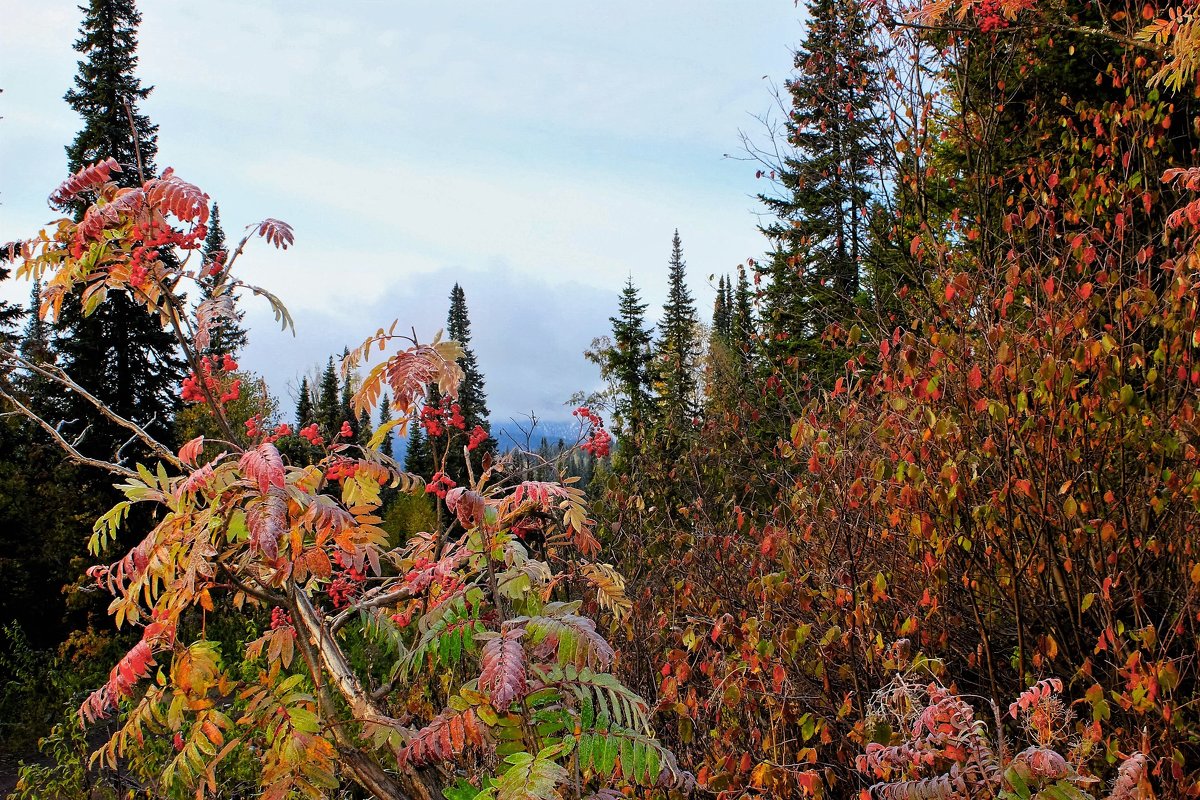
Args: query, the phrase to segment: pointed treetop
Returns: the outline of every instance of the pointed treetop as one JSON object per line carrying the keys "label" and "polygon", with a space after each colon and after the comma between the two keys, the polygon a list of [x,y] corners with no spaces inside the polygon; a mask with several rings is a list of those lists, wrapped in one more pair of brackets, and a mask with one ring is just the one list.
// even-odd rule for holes
{"label": "pointed treetop", "polygon": [[[73,46],[84,57],[79,63],[74,87],[64,95],[67,103],[84,118],[84,126],[66,149],[70,173],[84,166],[111,157],[121,165],[123,171],[113,176],[120,185],[130,186],[139,184],[139,170],[148,178],[156,173],[154,162],[157,152],[157,126],[138,110],[138,105],[149,96],[153,87],[143,87],[135,72],[137,64],[137,29],[141,19],[133,0],[90,0],[81,9],[85,15],[79,38]],[[137,134],[135,143],[131,130],[130,115]]]}

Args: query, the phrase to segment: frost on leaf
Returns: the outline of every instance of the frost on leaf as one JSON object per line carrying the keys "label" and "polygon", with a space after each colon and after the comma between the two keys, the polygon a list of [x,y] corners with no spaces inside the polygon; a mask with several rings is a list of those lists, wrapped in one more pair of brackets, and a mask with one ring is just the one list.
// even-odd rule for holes
{"label": "frost on leaf", "polygon": [[111,173],[118,173],[122,170],[116,159],[110,158],[83,167],[61,184],[49,197],[50,203],[58,207],[65,204],[83,192],[102,185],[108,181]]}
{"label": "frost on leaf", "polygon": [[525,694],[527,687],[524,653],[520,641],[525,631],[508,629],[489,639],[484,646],[481,657],[483,667],[479,681],[480,690],[490,698],[494,709],[505,709],[511,703]]}
{"label": "frost on leaf", "polygon": [[286,528],[287,510],[287,501],[280,492],[271,492],[260,499],[252,502],[247,513],[247,526],[249,530],[251,550],[262,552],[265,559],[272,561],[278,557],[278,543]]}
{"label": "frost on leaf", "polygon": [[196,311],[196,329],[194,337],[194,343],[197,350],[206,351],[210,347],[212,331],[223,321],[235,320],[236,312],[232,295],[227,292],[208,298],[200,303]]}
{"label": "frost on leaf", "polygon": [[245,476],[255,482],[260,493],[265,495],[271,487],[283,489],[285,483],[283,462],[280,453],[272,443],[264,443],[255,449],[247,451],[239,461],[239,466]]}
{"label": "frost on leaf", "polygon": [[147,200],[161,210],[169,213],[182,221],[203,224],[207,222],[209,213],[209,196],[195,185],[174,176],[173,169],[166,169],[160,178],[146,182]]}

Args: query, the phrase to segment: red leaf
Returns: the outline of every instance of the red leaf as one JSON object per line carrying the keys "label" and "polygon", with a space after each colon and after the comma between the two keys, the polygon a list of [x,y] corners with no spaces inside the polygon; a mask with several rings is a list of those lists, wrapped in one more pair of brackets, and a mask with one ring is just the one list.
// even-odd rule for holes
{"label": "red leaf", "polygon": [[437,761],[446,761],[463,752],[468,744],[479,746],[483,740],[475,719],[475,712],[469,708],[461,712],[449,710],[438,715],[427,725],[416,732],[406,745],[399,750],[398,759],[402,767],[410,763],[418,767]]}
{"label": "red leaf", "polygon": [[245,476],[255,481],[261,494],[266,494],[271,487],[284,489],[284,467],[280,453],[272,443],[264,443],[255,449],[246,452],[239,461],[239,466]]}
{"label": "red leaf", "polygon": [[194,465],[204,446],[204,437],[201,435],[186,443],[179,451],[178,456],[181,461],[188,465]]}
{"label": "red leaf", "polygon": [[251,550],[261,552],[266,560],[273,561],[278,557],[278,543],[286,528],[287,512],[287,501],[280,493],[273,492],[259,500],[251,503],[247,512],[247,526],[249,530]]}
{"label": "red leaf", "polygon": [[258,226],[256,233],[277,248],[286,250],[288,246],[294,243],[294,230],[289,224],[273,218],[264,219]]}
{"label": "red leaf", "polygon": [[65,204],[84,191],[102,185],[108,181],[111,173],[118,173],[122,171],[121,166],[111,157],[103,161],[84,166],[60,185],[50,196],[49,201],[56,206]]}
{"label": "red leaf", "polygon": [[478,685],[481,691],[489,697],[494,708],[504,710],[515,700],[523,696],[527,688],[527,683],[523,649],[520,640],[524,633],[522,629],[509,629],[490,639],[485,644],[481,654],[481,659],[483,666]]}
{"label": "red leaf", "polygon": [[146,185],[147,198],[150,203],[159,207],[161,211],[172,214],[182,221],[203,224],[208,221],[209,209],[209,196],[196,186],[174,176],[173,169],[167,168],[160,178],[148,181]]}
{"label": "red leaf", "polygon": [[982,385],[983,381],[981,369],[977,363],[972,368],[968,376],[968,387],[972,390],[978,390]]}

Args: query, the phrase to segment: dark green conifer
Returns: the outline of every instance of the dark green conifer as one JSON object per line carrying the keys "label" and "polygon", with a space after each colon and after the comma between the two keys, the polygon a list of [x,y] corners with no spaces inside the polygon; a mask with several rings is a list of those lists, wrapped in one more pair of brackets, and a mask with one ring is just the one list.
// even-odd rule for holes
{"label": "dark green conifer", "polygon": [[213,269],[213,264],[223,264],[228,254],[225,234],[220,224],[219,207],[214,203],[211,211],[206,239],[201,254],[206,273],[200,280],[201,301],[207,301],[217,296],[227,295],[233,313],[219,319],[214,325],[210,333],[210,343],[204,354],[218,356],[229,355],[235,357],[247,343],[248,335],[243,325],[244,312],[237,307],[237,298],[227,287],[227,273],[221,268]]}
{"label": "dark green conifer", "polygon": [[[55,346],[60,355],[60,364],[74,380],[120,415],[144,424],[152,435],[170,443],[173,417],[179,407],[177,386],[184,374],[173,337],[163,328],[158,317],[147,313],[123,292],[113,292],[92,315],[84,318],[77,299],[66,302],[58,322]],[[157,146],[157,128],[137,108],[152,91],[135,76],[137,33],[140,17],[132,0],[90,0],[83,8],[85,18],[75,47],[83,56],[73,88],[64,98],[83,118],[84,126],[66,150],[70,172],[99,160],[114,158],[124,170],[113,178],[124,187],[140,184],[139,172],[152,177]],[[64,417],[91,421],[92,428],[81,445],[85,452],[104,458],[112,458],[129,433],[105,420],[95,420],[91,405],[71,395],[64,398]],[[68,206],[77,217],[85,209],[82,200]],[[126,449],[124,456],[136,455]]]}
{"label": "dark green conifer", "polygon": [[744,360],[748,361],[753,349],[755,330],[752,293],[744,266],[738,265],[738,277],[731,303],[730,338],[734,350],[742,355]]}
{"label": "dark green conifer", "polygon": [[[445,472],[460,485],[464,485],[468,479],[463,449],[472,430],[478,425],[489,432],[489,436],[472,452],[473,463],[477,465],[486,454],[494,454],[496,450],[496,440],[490,436],[490,422],[483,376],[474,353],[470,346],[471,336],[469,315],[464,292],[457,282],[451,290],[447,327],[447,336],[462,345],[463,355],[457,360],[464,376],[459,388],[458,402],[465,425],[465,431],[449,430],[450,438]],[[443,440],[440,446],[434,444],[435,450],[440,451],[447,443]]]}
{"label": "dark green conifer", "polygon": [[434,471],[434,460],[429,440],[420,424],[414,424],[410,428],[404,467],[407,472],[420,476],[426,479],[430,478]]}
{"label": "dark green conifer", "polygon": [[617,315],[609,319],[612,325],[612,346],[603,355],[602,368],[615,384],[617,391],[615,410],[617,431],[627,438],[634,435],[636,431],[650,421],[653,408],[651,379],[653,355],[651,351],[652,333],[645,323],[646,303],[642,302],[639,291],[630,275],[622,291]]}
{"label": "dark green conifer", "polygon": [[714,304],[712,327],[712,332],[715,339],[727,345],[730,341],[732,320],[732,289],[724,275],[719,280],[717,295]]}
{"label": "dark green conifer", "polygon": [[306,427],[316,421],[315,407],[313,402],[311,389],[306,375],[302,380],[299,392],[299,396],[296,409],[296,421],[298,428]]}
{"label": "dark green conifer", "polygon": [[697,330],[697,312],[694,301],[686,283],[686,265],[683,259],[680,236],[676,230],[672,240],[672,252],[669,261],[669,282],[668,295],[659,329],[660,335],[655,356],[658,401],[661,425],[668,431],[678,435],[691,429],[699,410],[697,364],[701,350]]}
{"label": "dark green conifer", "polygon": [[[382,427],[393,420],[390,404],[390,397],[385,393],[380,401],[379,418],[379,426]],[[392,432],[389,432],[380,445],[380,452],[389,458],[394,457],[394,437]],[[414,429],[420,426],[416,425]]]}
{"label": "dark green conifer", "polygon": [[339,384],[336,370],[331,356],[321,378],[316,409],[316,420],[327,440],[331,440],[339,432],[343,416],[343,408],[339,392]]}
{"label": "dark green conifer", "polygon": [[791,101],[788,142],[792,149],[784,159],[779,177],[782,194],[759,196],[776,221],[762,228],[773,244],[762,316],[768,355],[774,367],[791,366],[821,382],[827,381],[845,359],[821,343],[820,336],[831,323],[849,324],[855,316],[861,281],[871,252],[869,212],[878,183],[878,162],[886,156],[878,111],[881,93],[882,54],[871,38],[866,8],[861,0],[810,0],[808,32],[794,59],[795,74],[786,84]]}

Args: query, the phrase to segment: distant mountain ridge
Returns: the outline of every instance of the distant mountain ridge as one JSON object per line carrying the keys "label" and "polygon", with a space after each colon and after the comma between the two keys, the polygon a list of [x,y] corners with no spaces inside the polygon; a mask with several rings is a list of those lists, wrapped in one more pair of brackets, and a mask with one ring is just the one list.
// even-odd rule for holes
{"label": "distant mountain ridge", "polygon": [[[575,444],[580,436],[580,422],[574,419],[560,420],[547,420],[512,419],[503,422],[495,420],[491,420],[491,434],[496,439],[500,453],[516,449],[536,450],[542,443],[544,438],[546,444],[555,445],[561,440],[568,446]],[[397,437],[394,442],[395,458],[403,464],[407,451],[408,437]]]}

